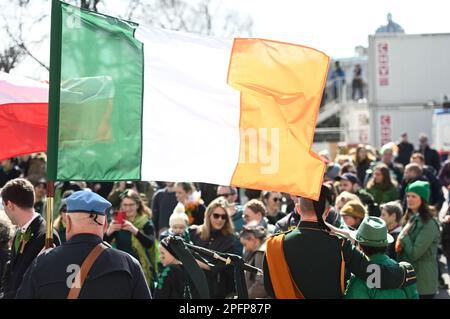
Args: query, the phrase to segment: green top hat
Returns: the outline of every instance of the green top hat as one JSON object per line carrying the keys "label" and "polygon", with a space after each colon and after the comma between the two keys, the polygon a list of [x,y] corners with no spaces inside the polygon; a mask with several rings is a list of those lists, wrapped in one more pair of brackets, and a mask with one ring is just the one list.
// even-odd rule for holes
{"label": "green top hat", "polygon": [[350,237],[360,244],[371,247],[384,247],[389,244],[393,243],[394,239],[388,232],[386,224],[380,217],[370,217],[364,218],[357,231],[350,232]]}

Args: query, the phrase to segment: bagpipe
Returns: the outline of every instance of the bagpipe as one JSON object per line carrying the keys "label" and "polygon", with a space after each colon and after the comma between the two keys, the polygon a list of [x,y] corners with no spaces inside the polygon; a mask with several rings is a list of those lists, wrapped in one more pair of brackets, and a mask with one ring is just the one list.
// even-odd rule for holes
{"label": "bagpipe", "polygon": [[245,280],[244,271],[248,271],[252,273],[263,275],[263,271],[260,269],[244,262],[243,258],[235,254],[225,253],[219,252],[185,242],[181,237],[172,235],[161,240],[161,244],[176,258],[183,264],[183,267],[191,279],[199,294],[200,298],[205,299],[209,299],[209,289],[207,285],[207,281],[204,273],[197,262],[198,261],[206,265],[211,269],[221,264],[234,267],[234,281],[238,299],[248,299],[248,292]]}

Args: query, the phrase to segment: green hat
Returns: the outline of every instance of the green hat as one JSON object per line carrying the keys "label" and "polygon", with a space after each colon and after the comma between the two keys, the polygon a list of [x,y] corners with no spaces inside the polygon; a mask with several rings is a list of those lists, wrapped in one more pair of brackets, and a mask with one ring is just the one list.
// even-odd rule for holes
{"label": "green hat", "polygon": [[394,239],[388,232],[386,224],[382,218],[370,216],[365,218],[360,225],[357,231],[350,232],[350,237],[360,244],[371,247],[384,247],[394,242]]}
{"label": "green hat", "polygon": [[427,202],[429,201],[430,193],[430,186],[429,182],[425,181],[415,181],[407,186],[406,189],[406,193],[410,192],[415,193],[420,196],[423,200]]}

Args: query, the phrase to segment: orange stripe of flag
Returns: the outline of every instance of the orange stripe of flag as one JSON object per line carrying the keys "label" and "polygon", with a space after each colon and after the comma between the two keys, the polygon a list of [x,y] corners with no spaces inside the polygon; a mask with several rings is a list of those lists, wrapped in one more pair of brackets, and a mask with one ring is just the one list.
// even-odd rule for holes
{"label": "orange stripe of flag", "polygon": [[318,199],[326,164],[311,149],[316,121],[328,69],[329,57],[317,50],[298,45],[259,39],[235,39],[231,56],[228,77],[228,84],[241,92],[241,116],[240,120],[241,138],[240,159],[232,178],[232,185],[250,188],[278,191],[314,199]]}

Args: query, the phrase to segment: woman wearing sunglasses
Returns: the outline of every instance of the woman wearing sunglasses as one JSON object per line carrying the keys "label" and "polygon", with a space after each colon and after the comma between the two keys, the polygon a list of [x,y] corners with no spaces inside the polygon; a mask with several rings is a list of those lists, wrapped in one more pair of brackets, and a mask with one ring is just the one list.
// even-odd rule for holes
{"label": "woman wearing sunglasses", "polygon": [[[195,245],[223,253],[235,253],[235,246],[234,227],[232,222],[228,215],[227,211],[228,203],[223,197],[219,197],[209,204],[206,210],[203,224],[198,226],[196,225],[191,226],[190,231],[191,239],[194,245]],[[217,265],[206,273],[211,298],[224,298],[234,291],[234,287],[233,268],[222,263],[218,263],[214,260],[209,261]]]}
{"label": "woman wearing sunglasses", "polygon": [[282,194],[278,192],[263,191],[261,195],[261,198],[266,207],[267,213],[267,217],[269,224],[275,225],[277,221],[284,217],[286,214],[282,212],[281,211],[282,198]]}

